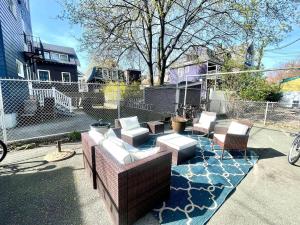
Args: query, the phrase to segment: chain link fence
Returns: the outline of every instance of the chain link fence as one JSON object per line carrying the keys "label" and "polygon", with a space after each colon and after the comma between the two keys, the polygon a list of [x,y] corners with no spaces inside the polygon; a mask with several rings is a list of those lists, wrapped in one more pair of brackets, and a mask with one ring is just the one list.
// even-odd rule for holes
{"label": "chain link fence", "polygon": [[8,143],[65,134],[75,131],[83,131],[88,130],[91,124],[96,122],[100,119],[109,122],[113,125],[116,118],[131,116],[138,116],[141,122],[152,120],[162,120],[164,115],[153,111],[153,106],[144,102],[143,90],[139,86],[135,85],[126,86],[115,83],[106,84],[82,83],[44,82],[40,81],[20,80],[0,79],[0,131],[1,139]]}
{"label": "chain link fence", "polygon": [[[91,124],[96,122],[101,119],[114,125],[114,119],[131,116],[138,116],[140,122],[144,122],[154,120],[163,120],[167,119],[176,112],[176,105],[184,102],[185,91],[183,87],[155,87],[143,88],[139,85],[125,85],[117,83],[102,84],[96,83],[78,83],[48,82],[25,80],[20,80],[0,79],[0,138],[8,143],[65,134],[75,131],[85,131],[89,129]],[[234,101],[216,100],[208,100],[208,93],[201,93],[201,98],[200,100],[200,92],[204,90],[194,87],[189,87],[187,91],[187,99],[186,104],[199,106],[205,102],[207,110],[216,112],[231,119],[249,119],[258,124],[283,128],[294,129],[300,129],[300,109],[279,103],[269,102]]]}
{"label": "chain link fence", "polygon": [[292,107],[288,104],[281,103],[277,102],[265,102],[243,101],[229,101],[217,100],[213,100],[209,102],[208,107],[209,111],[213,111],[225,116],[231,119],[247,119],[252,121],[257,124],[267,126],[291,130],[300,130],[300,107]]}

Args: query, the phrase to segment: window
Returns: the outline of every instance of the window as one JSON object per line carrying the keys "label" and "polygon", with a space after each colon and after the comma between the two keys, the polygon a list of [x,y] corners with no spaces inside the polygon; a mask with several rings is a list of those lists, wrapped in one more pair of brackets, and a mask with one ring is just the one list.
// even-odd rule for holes
{"label": "window", "polygon": [[60,60],[64,61],[68,61],[68,55],[66,54],[59,54],[59,56]]}
{"label": "window", "polygon": [[18,76],[25,78],[24,77],[24,70],[23,63],[20,61],[16,59],[17,70]]}
{"label": "window", "polygon": [[119,71],[116,70],[112,71],[112,80],[113,80],[117,81],[118,79],[118,72]]}
{"label": "window", "polygon": [[101,70],[103,71],[103,79],[108,79],[109,77],[108,70],[106,69]]}
{"label": "window", "polygon": [[71,77],[70,72],[63,72],[61,73],[62,75],[62,81],[65,82],[71,82]]}
{"label": "window", "polygon": [[48,81],[52,80],[50,78],[50,71],[48,70],[39,70],[37,71],[38,73],[38,79],[41,81]]}
{"label": "window", "polygon": [[44,58],[46,59],[50,59],[50,53],[48,52],[44,52]]}
{"label": "window", "polygon": [[179,76],[183,76],[184,74],[184,68],[178,68],[178,74]]}
{"label": "window", "polygon": [[25,6],[29,12],[29,0],[24,0],[25,4]]}
{"label": "window", "polygon": [[8,0],[9,6],[9,10],[10,10],[16,19],[17,16],[17,11],[16,0]]}
{"label": "window", "polygon": [[59,60],[59,54],[57,53],[51,52],[51,59],[55,60]]}

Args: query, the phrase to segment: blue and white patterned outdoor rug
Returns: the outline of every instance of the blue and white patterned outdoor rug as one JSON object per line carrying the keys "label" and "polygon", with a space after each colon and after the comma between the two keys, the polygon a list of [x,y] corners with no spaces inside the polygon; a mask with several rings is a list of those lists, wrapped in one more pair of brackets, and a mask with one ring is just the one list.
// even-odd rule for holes
{"label": "blue and white patterned outdoor rug", "polygon": [[[225,151],[223,160],[222,162],[220,157],[222,153],[219,146],[215,146],[215,151],[211,150],[210,139],[196,135],[186,134],[190,137],[198,141],[196,152],[196,157],[188,161],[184,164],[176,166],[172,166],[171,189],[170,198],[152,211],[161,224],[176,225],[189,224],[205,224],[225,201],[258,160],[258,156],[252,151],[247,152],[248,160],[245,160],[242,152],[230,152]],[[155,144],[155,135],[144,145],[140,148],[145,148]]]}

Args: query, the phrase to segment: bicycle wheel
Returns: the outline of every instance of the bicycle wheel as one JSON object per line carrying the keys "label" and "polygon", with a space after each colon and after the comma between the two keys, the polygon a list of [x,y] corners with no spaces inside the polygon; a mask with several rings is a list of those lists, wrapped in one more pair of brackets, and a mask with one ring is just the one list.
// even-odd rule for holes
{"label": "bicycle wheel", "polygon": [[300,136],[297,136],[293,142],[289,153],[288,158],[289,163],[293,165],[294,164],[297,162],[300,157]]}
{"label": "bicycle wheel", "polygon": [[4,159],[7,153],[7,145],[6,147],[5,143],[3,143],[0,139],[0,162]]}

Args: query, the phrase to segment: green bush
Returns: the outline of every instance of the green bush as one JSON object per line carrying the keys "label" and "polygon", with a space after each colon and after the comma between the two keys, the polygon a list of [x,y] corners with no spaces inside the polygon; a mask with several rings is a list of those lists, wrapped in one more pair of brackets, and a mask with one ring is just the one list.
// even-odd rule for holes
{"label": "green bush", "polygon": [[77,131],[74,131],[68,135],[69,140],[74,142],[75,141],[80,141],[81,139],[81,133]]}
{"label": "green bush", "polygon": [[126,83],[122,82],[118,83],[110,82],[104,86],[103,90],[106,102],[107,101],[116,101],[118,100],[118,96],[120,93],[120,100],[122,100],[130,98],[137,98],[141,97],[141,93],[140,86],[138,83],[134,83],[130,85],[126,85]]}
{"label": "green bush", "polygon": [[273,84],[269,84],[266,80],[261,74],[257,74],[249,73],[250,74],[227,75],[223,77],[223,87],[227,90],[231,91],[235,91],[238,97],[243,100],[256,101],[272,101],[276,102],[279,101],[282,95],[281,94],[279,85]]}

